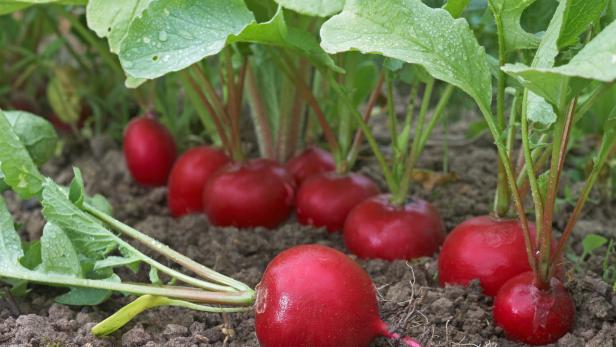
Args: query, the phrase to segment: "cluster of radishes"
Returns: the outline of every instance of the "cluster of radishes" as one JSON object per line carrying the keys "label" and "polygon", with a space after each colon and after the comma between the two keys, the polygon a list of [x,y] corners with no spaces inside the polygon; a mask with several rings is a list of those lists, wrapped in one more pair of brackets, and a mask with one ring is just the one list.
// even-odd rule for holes
{"label": "cluster of radishes", "polygon": [[435,208],[423,200],[412,200],[402,206],[393,206],[387,194],[379,195],[379,187],[367,177],[358,173],[337,174],[334,160],[328,152],[312,146],[282,165],[267,159],[255,159],[242,162],[233,162],[223,151],[207,146],[201,146],[190,149],[176,159],[176,148],[172,136],[162,125],[152,118],[141,117],[133,120],[126,129],[124,140],[124,150],[128,167],[134,178],[141,184],[147,186],[168,185],[168,204],[171,214],[176,217],[191,213],[204,212],[212,225],[223,226],[273,228],[286,220],[295,206],[298,223],[326,228],[330,232],[343,231],[345,244],[351,252],[362,258],[399,259],[409,259],[432,255],[444,239],[444,228],[442,220]]}
{"label": "cluster of radishes", "polygon": [[[124,153],[129,170],[136,181],[145,186],[168,185],[168,206],[174,217],[204,211],[213,225],[244,227],[274,227],[286,220],[296,204],[299,223],[323,227],[332,232],[344,229],[347,246],[361,257],[406,258],[432,254],[442,240],[443,227],[439,219],[434,223],[419,221],[419,230],[437,227],[438,237],[428,236],[424,239],[412,240],[407,229],[413,230],[413,216],[439,217],[433,208],[423,202],[414,202],[399,209],[390,208],[386,196],[379,196],[377,184],[359,174],[338,175],[334,172],[335,164],[331,154],[314,147],[309,148],[282,166],[271,160],[257,159],[235,164],[223,151],[206,146],[193,147],[176,159],[176,148],[172,135],[152,117],[139,117],[129,123],[124,134]],[[407,346],[420,346],[415,340],[392,333],[379,317],[374,286],[366,272],[343,253],[324,246],[305,245],[292,248],[278,255],[269,265],[258,287],[255,307],[257,335],[262,346],[367,346],[377,335],[399,340]],[[382,242],[370,242],[369,232],[379,237],[382,225],[397,217],[403,223],[390,226],[391,235],[385,235]],[[366,215],[376,217],[374,224],[366,223]],[[354,208],[358,210],[347,221],[347,216]],[[387,256],[386,249],[398,250]],[[405,242],[396,241],[401,236]],[[298,273],[295,269],[305,269]]]}
{"label": "cluster of radishes", "polygon": [[[298,220],[302,224],[324,227],[330,232],[343,231],[345,245],[353,253],[362,258],[409,259],[432,255],[445,240],[439,259],[440,284],[466,284],[478,278],[486,295],[495,296],[494,319],[512,337],[534,345],[554,341],[567,332],[573,323],[574,306],[570,296],[558,280],[554,279],[549,290],[540,290],[535,285],[518,220],[499,220],[488,216],[476,217],[461,224],[445,238],[444,225],[436,209],[425,201],[416,199],[399,206],[392,205],[389,194],[379,194],[379,187],[368,178],[358,173],[338,174],[332,157],[328,152],[312,147],[293,158],[284,166],[266,158],[234,163],[223,151],[207,146],[192,147],[176,160],[176,148],[173,138],[163,126],[152,118],[140,117],[130,123],[125,131],[124,150],[129,171],[139,183],[146,186],[168,185],[168,205],[174,217],[203,211],[213,225],[224,226],[273,228],[286,220],[295,206]],[[257,334],[263,346],[365,346],[376,336],[400,337],[389,332],[378,315],[373,285],[365,271],[342,253],[323,246],[299,246],[283,252],[269,265],[257,290],[256,315]],[[417,345],[414,340],[406,338],[406,345]],[[536,235],[531,224],[531,236]]]}
{"label": "cluster of radishes", "polygon": [[[442,247],[439,258],[439,279],[441,285],[450,284],[465,285],[478,278],[485,294],[494,297],[493,313],[495,322],[504,329],[509,337],[533,345],[540,345],[554,342],[567,333],[573,325],[575,308],[572,298],[558,278],[563,277],[558,266],[556,277],[552,278],[549,288],[539,288],[534,273],[529,264],[523,234],[518,220],[497,219],[491,216],[479,216],[466,221],[459,225],[449,234]],[[536,237],[535,226],[529,222],[530,233],[534,243]]]}

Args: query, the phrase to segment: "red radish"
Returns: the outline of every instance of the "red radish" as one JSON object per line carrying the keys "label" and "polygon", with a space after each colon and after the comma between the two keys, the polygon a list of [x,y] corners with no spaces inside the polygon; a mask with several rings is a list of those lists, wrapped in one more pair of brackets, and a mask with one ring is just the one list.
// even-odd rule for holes
{"label": "red radish", "polygon": [[286,169],[273,161],[265,159],[258,159],[240,163],[232,163],[220,169],[207,181],[203,193],[203,208],[211,223],[218,226],[255,227],[259,226],[272,228],[286,220],[292,210],[295,186],[293,179]]}
{"label": "red radish", "polygon": [[286,167],[290,174],[292,174],[297,184],[299,185],[306,179],[311,176],[324,172],[334,171],[336,166],[335,162],[331,154],[317,147],[310,147],[288,161]]}
{"label": "red radish", "polygon": [[312,225],[318,227],[326,227],[329,232],[334,232],[342,229],[347,216],[351,209],[364,200],[379,193],[379,190],[376,184],[368,178],[360,174],[355,173],[351,173],[347,175],[341,175],[331,172],[309,177],[301,186],[298,192],[296,201],[297,207],[297,218],[300,223],[306,225]]}
{"label": "red radish", "polygon": [[[374,338],[381,336],[399,339],[399,335],[389,332],[387,325],[379,316],[375,288],[369,276],[362,268],[343,253],[323,245],[300,245],[287,250],[276,256],[270,263],[256,288],[255,321],[257,337],[261,346],[266,347],[309,346],[330,347],[367,347]],[[406,337],[403,341],[409,346],[419,347],[418,342]]]}
{"label": "red radish", "polygon": [[[523,272],[530,271],[522,230],[517,220],[502,220],[487,216],[480,216],[468,220],[459,225],[449,234],[444,243],[439,256],[439,280],[442,287],[447,283],[465,285],[475,279],[479,280],[485,294],[493,297],[502,285],[511,278]],[[529,222],[529,228],[534,241],[535,235],[535,225]]]}
{"label": "red radish", "polygon": [[160,186],[165,185],[173,164],[176,158],[176,146],[174,140],[168,130],[157,121],[148,117],[142,116],[134,119],[130,121],[125,130],[123,148],[126,162],[129,170],[134,179],[140,184],[144,186]]}
{"label": "red radish", "polygon": [[219,168],[230,162],[230,158],[222,151],[211,147],[203,146],[190,149],[180,156],[173,166],[168,181],[168,205],[171,213],[174,217],[178,217],[187,214],[203,211],[203,192],[205,184],[211,175]]}
{"label": "red radish", "polygon": [[348,216],[344,225],[344,244],[354,254],[362,258],[375,258],[388,260],[403,259],[412,259],[424,256],[431,256],[442,243],[445,238],[445,228],[442,220],[436,208],[424,200],[418,199],[413,200],[402,206],[398,207],[391,204],[389,194],[383,194],[365,200],[352,209]]}
{"label": "red radish", "polygon": [[536,285],[534,272],[525,272],[512,278],[502,286],[495,298],[493,310],[493,314],[496,324],[502,328],[508,337],[532,345],[543,345],[555,342],[572,328],[574,322],[575,308],[572,298],[561,282],[556,278],[550,279],[549,288],[539,289]]}

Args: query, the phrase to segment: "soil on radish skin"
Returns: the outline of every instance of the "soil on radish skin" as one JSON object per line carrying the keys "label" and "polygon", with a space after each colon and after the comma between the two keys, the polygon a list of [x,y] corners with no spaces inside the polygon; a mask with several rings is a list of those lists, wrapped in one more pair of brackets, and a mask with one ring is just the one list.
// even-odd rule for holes
{"label": "soil on radish skin", "polygon": [[[298,225],[293,219],[276,230],[220,228],[209,226],[202,216],[189,216],[176,220],[170,217],[166,207],[166,188],[148,189],[140,188],[131,180],[124,166],[121,151],[110,141],[100,138],[79,149],[72,147],[71,153],[45,166],[44,171],[62,183],[68,183],[72,177],[72,166],[81,167],[89,193],[101,193],[108,197],[115,209],[115,216],[200,262],[253,286],[257,284],[268,262],[281,251],[298,244],[318,243],[344,250],[341,234],[329,234],[323,230]],[[221,315],[203,313],[177,308],[164,308],[147,311],[110,337],[96,338],[89,331],[95,324],[130,301],[131,297],[118,296],[97,307],[70,307],[54,303],[53,298],[64,290],[34,285],[26,298],[15,298],[16,308],[6,300],[0,301],[0,345],[39,346],[257,346],[253,313],[229,315],[227,325]],[[490,298],[483,296],[477,283],[465,288],[455,286],[439,288],[436,280],[437,256],[412,262],[358,261],[371,276],[377,288],[382,317],[399,333],[415,337],[426,346],[520,346],[504,338],[502,330],[493,325]],[[489,141],[484,139],[479,142],[450,147],[450,167],[459,177],[458,181],[437,187],[430,192],[419,189],[414,192],[432,202],[439,208],[449,230],[464,219],[489,212],[494,184],[494,153]],[[580,272],[570,272],[566,281],[576,303],[577,313],[575,329],[558,342],[555,346],[616,346],[616,298],[609,285],[601,280],[601,263],[591,260]],[[573,240],[578,242],[585,233],[599,233],[614,239],[613,220],[607,211],[614,211],[616,205],[593,206],[594,211],[582,217]],[[38,204],[31,202],[18,202],[8,194],[9,206],[23,225],[22,238],[29,240],[39,238],[43,225]],[[439,170],[441,166],[442,151],[440,146],[428,148],[420,167]],[[362,171],[380,180],[377,169],[372,162],[359,163]],[[121,276],[135,280],[147,281],[147,272],[143,268],[137,275],[122,270]],[[374,341],[374,346],[392,346],[396,343],[381,338]],[[167,265],[166,260],[156,257]]]}

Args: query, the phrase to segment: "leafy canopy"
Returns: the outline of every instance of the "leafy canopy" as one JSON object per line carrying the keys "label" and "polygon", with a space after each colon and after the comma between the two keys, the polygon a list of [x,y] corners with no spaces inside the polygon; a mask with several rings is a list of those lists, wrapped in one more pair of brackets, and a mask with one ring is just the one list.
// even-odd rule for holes
{"label": "leafy canopy", "polygon": [[485,52],[478,43],[467,23],[464,19],[454,19],[445,9],[434,9],[427,6],[419,0],[384,0],[380,1],[360,0],[349,0],[341,13],[329,19],[321,28],[322,46],[328,53],[335,53],[356,50],[366,53],[374,53],[401,60],[408,63],[421,65],[434,77],[459,87],[475,99],[481,105],[489,107],[491,100],[491,78]]}

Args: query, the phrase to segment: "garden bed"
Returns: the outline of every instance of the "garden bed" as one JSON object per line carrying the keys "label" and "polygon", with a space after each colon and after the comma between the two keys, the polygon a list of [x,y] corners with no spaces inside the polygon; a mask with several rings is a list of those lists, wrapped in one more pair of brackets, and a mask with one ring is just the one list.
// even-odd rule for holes
{"label": "garden bed", "polygon": [[[138,187],[128,175],[119,147],[104,138],[99,138],[86,145],[72,146],[68,154],[46,165],[43,171],[65,185],[72,179],[72,166],[81,167],[89,193],[103,193],[115,208],[115,216],[188,256],[223,273],[253,286],[257,284],[268,262],[281,251],[297,244],[318,243],[344,250],[341,234],[329,234],[324,230],[301,226],[292,219],[276,230],[220,228],[209,226],[202,215],[190,216],[176,220],[170,217],[166,208],[166,188],[146,189]],[[15,298],[16,307],[4,299],[0,311],[0,345],[39,346],[257,346],[253,313],[231,314],[226,326],[222,316],[175,308],[156,309],[145,312],[119,331],[106,338],[95,338],[89,331],[95,324],[131,300],[119,296],[97,307],[71,307],[55,304],[52,298],[64,290],[36,285],[26,298]],[[478,286],[440,288],[436,280],[437,255],[412,262],[358,261],[369,273],[378,289],[380,308],[383,319],[401,333],[415,337],[427,346],[519,346],[504,337],[502,331],[494,325],[491,315],[491,299],[483,296]],[[495,154],[487,138],[472,142],[452,143],[450,149],[450,167],[459,176],[457,181],[437,186],[430,192],[417,188],[415,192],[433,202],[439,209],[449,230],[467,218],[487,213],[490,209],[495,182]],[[584,273],[568,271],[566,283],[576,303],[577,315],[574,330],[558,341],[557,346],[615,346],[616,340],[616,299],[609,285],[601,280],[602,267],[598,260],[583,265]],[[585,233],[597,233],[614,238],[613,214],[616,204],[591,205],[592,210],[581,218],[571,241],[578,246]],[[9,199],[9,206],[19,223],[23,223],[22,236],[26,240],[39,238],[43,224],[38,204],[25,202],[18,207],[14,199]],[[420,167],[441,170],[442,146],[435,146],[427,149]],[[362,171],[379,180],[377,168],[370,162],[362,162]],[[147,282],[147,273],[142,271],[136,275],[123,274]],[[377,339],[374,346],[392,346],[388,340]]]}

